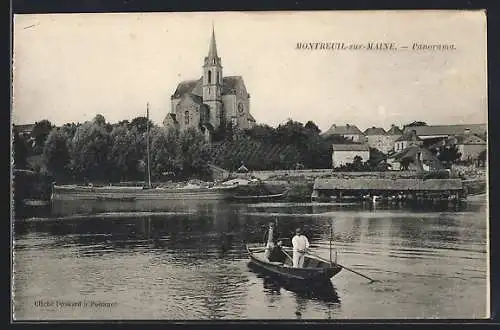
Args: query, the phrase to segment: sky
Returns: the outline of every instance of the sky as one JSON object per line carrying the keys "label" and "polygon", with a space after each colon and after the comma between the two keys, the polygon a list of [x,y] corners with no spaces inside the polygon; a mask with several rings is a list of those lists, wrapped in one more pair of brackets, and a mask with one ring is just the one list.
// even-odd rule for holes
{"label": "sky", "polygon": [[[351,124],[363,129],[374,126],[389,128],[391,124],[401,125],[417,120],[433,124],[487,123],[486,17],[482,11],[324,11],[318,12],[262,12],[55,14],[14,15],[13,99],[12,118],[13,124],[25,124],[47,119],[56,125],[89,120],[100,113],[111,123],[144,115],[149,101],[151,120],[160,125],[170,109],[170,99],[179,81],[201,78],[203,59],[207,54],[213,25],[224,75],[241,75],[250,94],[250,111],[257,122],[275,126],[291,118],[302,122],[313,121],[324,131],[334,124],[340,125]],[[406,50],[387,51],[363,50],[297,50],[297,42],[342,42],[346,45],[373,42],[394,42],[397,47],[408,46]],[[413,43],[438,44],[455,44],[454,51],[412,51]]]}

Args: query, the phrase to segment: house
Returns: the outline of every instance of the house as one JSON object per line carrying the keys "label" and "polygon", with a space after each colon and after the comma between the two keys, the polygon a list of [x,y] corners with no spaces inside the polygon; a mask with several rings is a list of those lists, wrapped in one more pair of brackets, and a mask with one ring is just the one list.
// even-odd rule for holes
{"label": "house", "polygon": [[474,134],[458,135],[454,137],[449,138],[446,145],[453,145],[457,147],[458,151],[461,155],[460,160],[464,161],[467,160],[474,160],[478,158],[479,154],[487,149],[487,145],[486,141],[479,136]]}
{"label": "house", "polygon": [[387,161],[390,166],[392,170],[410,170],[422,172],[423,171],[433,171],[443,169],[442,165],[438,158],[429,150],[420,146],[416,145],[412,145],[400,151],[393,154],[388,157]]}
{"label": "house", "polygon": [[23,124],[19,125],[13,125],[14,127],[14,131],[20,136],[28,137],[32,135],[31,134],[35,126],[35,124]]}
{"label": "house", "polygon": [[363,133],[357,126],[353,125],[347,124],[344,126],[338,126],[334,124],[325,132],[321,134],[326,137],[329,136],[336,135],[341,136],[354,142],[365,142],[365,137]]}
{"label": "house", "polygon": [[487,150],[487,142],[481,137],[475,134],[464,134],[445,138],[443,138],[429,146],[429,150],[433,151],[437,153],[443,147],[449,147],[456,146],[458,151],[461,155],[460,160],[464,161],[469,160],[473,160],[478,159],[480,153]]}
{"label": "house", "polygon": [[370,156],[370,152],[368,144],[332,144],[332,167],[336,168],[349,163],[353,163],[356,156],[361,157],[362,161],[368,161]]}
{"label": "house", "polygon": [[422,146],[423,142],[423,140],[417,135],[415,130],[412,130],[411,132],[405,133],[397,139],[395,140],[394,145],[394,150],[395,152],[399,152],[411,146]]}
{"label": "house", "polygon": [[395,139],[399,138],[401,134],[397,135],[392,135],[387,132],[382,128],[373,126],[374,127],[368,128],[363,132],[366,138],[367,143],[369,147],[377,149],[383,153],[386,154],[393,149]]}
{"label": "house", "polygon": [[486,124],[462,124],[458,125],[440,125],[418,126],[413,126],[404,128],[404,134],[409,133],[414,130],[418,136],[422,139],[436,138],[441,137],[447,137],[466,134],[476,134],[482,136],[486,134],[487,128]]}

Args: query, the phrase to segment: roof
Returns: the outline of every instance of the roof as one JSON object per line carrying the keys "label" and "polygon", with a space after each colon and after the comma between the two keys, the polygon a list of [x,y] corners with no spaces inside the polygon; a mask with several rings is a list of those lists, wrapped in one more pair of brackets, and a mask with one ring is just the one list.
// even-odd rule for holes
{"label": "roof", "polygon": [[415,129],[417,135],[422,136],[450,135],[455,135],[464,134],[468,128],[472,134],[484,134],[487,129],[487,124],[461,124],[459,125],[440,125],[422,126],[406,127],[404,132],[408,132]]}
{"label": "roof", "polygon": [[486,145],[486,141],[482,138],[479,136],[475,134],[464,134],[462,135],[458,135],[454,137],[455,142],[456,144],[473,145]]}
{"label": "roof", "polygon": [[[179,98],[183,96],[183,95],[187,93],[191,93],[199,95],[201,95],[201,88],[202,78],[197,79],[199,80],[193,80],[183,81],[179,83],[173,95],[172,94],[172,98]],[[198,86],[199,84],[200,90],[199,92],[196,90]]]}
{"label": "roof", "polygon": [[190,99],[194,102],[198,104],[203,104],[203,100],[201,96],[191,93],[186,93],[185,96],[186,97]]}
{"label": "roof", "polygon": [[409,132],[405,132],[401,137],[396,140],[396,142],[401,141],[410,141],[414,142],[418,141],[422,141],[422,139],[418,136],[419,135],[411,131]]}
{"label": "roof", "polygon": [[328,130],[321,134],[326,136],[331,135],[357,135],[355,134],[363,135],[363,133],[357,126],[348,124],[344,126],[338,126],[334,124],[328,129]]}
{"label": "roof", "polygon": [[403,150],[388,157],[390,159],[399,160],[405,158],[415,158],[419,151],[422,155],[422,160],[425,161],[435,161],[439,162],[438,158],[429,150],[428,149],[417,146],[411,146]]}
{"label": "roof", "polygon": [[[175,99],[180,98],[186,93],[190,93],[202,97],[202,78],[200,78],[196,80],[189,80],[180,82],[177,87],[171,98]],[[244,86],[243,77],[241,76],[227,76],[223,78],[222,95],[226,95],[235,94],[238,89],[238,85]]]}
{"label": "roof", "polygon": [[387,131],[387,135],[402,135],[403,133],[399,127],[394,125],[392,125],[390,129]]}
{"label": "roof", "polygon": [[347,179],[337,178],[316,178],[314,185],[314,189],[323,189],[332,190],[336,189],[347,190],[378,190],[413,191],[426,190],[430,191],[453,190],[463,190],[462,180],[458,179],[429,179],[425,180],[421,179],[396,179],[354,178]]}
{"label": "roof", "polygon": [[249,121],[256,122],[255,118],[250,114],[249,114],[247,118],[248,118]]}
{"label": "roof", "polygon": [[378,127],[372,126],[374,127],[367,128],[364,132],[365,135],[385,135],[386,133],[386,132],[383,128],[379,127]]}
{"label": "roof", "polygon": [[332,145],[333,151],[369,151],[369,146],[366,144],[356,144],[352,143],[354,144],[334,144]]}
{"label": "roof", "polygon": [[35,124],[22,124],[20,125],[13,125],[15,130],[20,133],[32,132],[35,126]]}

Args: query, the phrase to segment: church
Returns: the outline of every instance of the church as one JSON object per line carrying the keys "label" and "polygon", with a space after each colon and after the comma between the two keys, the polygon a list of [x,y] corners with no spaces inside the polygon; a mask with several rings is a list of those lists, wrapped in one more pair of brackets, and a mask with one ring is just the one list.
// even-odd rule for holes
{"label": "church", "polygon": [[230,123],[233,130],[252,128],[255,124],[255,120],[250,113],[250,95],[247,91],[242,76],[223,76],[223,69],[221,59],[218,55],[214,30],[213,28],[208,54],[204,59],[203,66],[203,75],[199,79],[180,82],[171,97],[171,111],[164,120],[164,125],[168,127],[174,127],[182,131],[191,127],[201,130],[205,135],[206,139],[210,141],[215,130],[222,126]]}

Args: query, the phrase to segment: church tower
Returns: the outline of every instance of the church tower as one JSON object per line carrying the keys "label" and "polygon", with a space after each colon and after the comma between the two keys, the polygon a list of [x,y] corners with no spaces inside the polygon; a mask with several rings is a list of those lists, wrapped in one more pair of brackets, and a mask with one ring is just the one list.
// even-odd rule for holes
{"label": "church tower", "polygon": [[221,61],[220,56],[218,58],[215,37],[214,28],[212,28],[212,35],[209,48],[208,56],[204,58],[203,73],[203,79],[202,88],[203,102],[210,108],[210,122],[216,129],[221,125],[221,120],[224,116],[223,112],[222,93],[222,87],[223,81]]}

